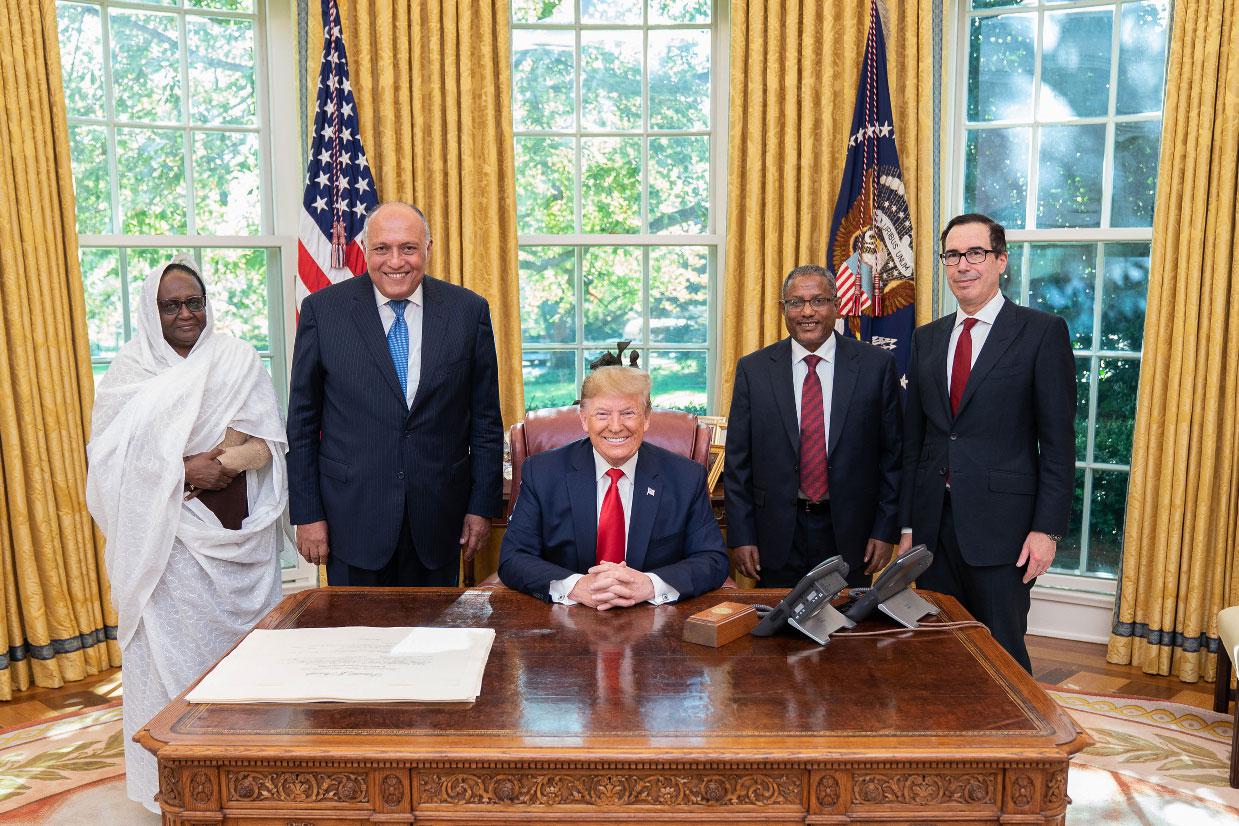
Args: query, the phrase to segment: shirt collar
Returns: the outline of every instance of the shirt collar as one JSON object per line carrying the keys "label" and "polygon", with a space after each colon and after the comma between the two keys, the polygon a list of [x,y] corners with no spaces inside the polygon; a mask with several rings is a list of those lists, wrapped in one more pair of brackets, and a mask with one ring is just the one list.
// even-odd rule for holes
{"label": "shirt collar", "polygon": [[[601,480],[612,465],[591,446],[591,451],[593,455],[595,467],[595,477],[596,481]],[[632,481],[635,477],[635,469],[639,455],[639,450],[619,468],[624,472],[625,477]]]}
{"label": "shirt collar", "polygon": [[999,290],[979,311],[972,316],[965,315],[961,310],[957,312],[954,326],[957,327],[961,326],[966,318],[972,317],[992,327],[1005,301],[1003,294]]}
{"label": "shirt collar", "polygon": [[[833,363],[836,350],[836,336],[833,332],[817,350],[813,352],[827,362]],[[793,338],[791,339],[792,355],[792,364],[802,361],[807,354],[811,353],[806,348]]]}
{"label": "shirt collar", "polygon": [[[422,303],[424,283],[424,278],[423,281],[408,299],[411,303],[420,307]],[[378,289],[377,286],[373,286],[376,303],[379,307],[385,306],[390,299],[382,294]]]}

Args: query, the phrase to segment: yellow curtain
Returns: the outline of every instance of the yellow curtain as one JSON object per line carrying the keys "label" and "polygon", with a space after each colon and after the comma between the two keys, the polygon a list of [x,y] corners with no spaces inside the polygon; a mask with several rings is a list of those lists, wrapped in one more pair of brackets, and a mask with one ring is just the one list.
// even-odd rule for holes
{"label": "yellow curtain", "polygon": [[82,282],[79,268],[67,121],[62,92],[55,3],[0,0],[0,97],[5,112],[0,130],[0,629],[0,700],[31,684],[53,688],[121,663],[114,637],[116,621],[102,561],[103,540],[97,536],[85,506],[85,452],[93,394]]}
{"label": "yellow curtain", "polygon": [[[504,422],[510,424],[524,417],[517,259],[516,206],[510,82],[509,4],[476,0],[340,0],[340,12],[361,136],[382,200],[402,200],[418,204],[428,215],[435,243],[429,271],[437,277],[465,286],[489,300],[494,324]],[[309,5],[307,70],[310,94],[314,93],[320,61],[323,28],[317,2]]]}
{"label": "yellow curtain", "polygon": [[[722,292],[723,312],[716,408],[725,415],[730,401],[737,359],[786,335],[777,302],[782,280],[790,269],[803,262],[825,264],[831,217],[840,186],[870,13],[867,0],[826,3],[776,0],[760,3],[731,0],[729,150],[726,261]],[[889,84],[902,172],[912,213],[917,279],[916,316],[922,323],[931,317],[933,242],[933,119],[932,0],[903,0],[884,9]]]}
{"label": "yellow curtain", "polygon": [[1107,650],[1109,662],[1139,665],[1146,673],[1178,675],[1184,682],[1215,678],[1216,659],[1207,654],[1207,638],[1217,639],[1216,616],[1221,608],[1239,603],[1239,363],[1239,286],[1233,272],[1239,245],[1239,1],[1219,0],[1207,3],[1175,2],[1167,83],[1142,362],[1125,528],[1125,550],[1117,621]]}

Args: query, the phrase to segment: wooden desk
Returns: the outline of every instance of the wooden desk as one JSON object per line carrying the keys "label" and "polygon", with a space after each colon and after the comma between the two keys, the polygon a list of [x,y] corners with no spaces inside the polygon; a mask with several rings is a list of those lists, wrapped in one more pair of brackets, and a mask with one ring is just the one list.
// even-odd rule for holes
{"label": "wooden desk", "polygon": [[[492,626],[498,631],[478,702],[465,705],[373,704],[191,705],[177,698],[135,738],[158,756],[164,823],[182,826],[223,823],[253,826],[383,823],[709,823],[980,823],[1063,824],[1069,756],[1090,743],[1048,696],[980,629],[835,639],[822,648],[801,637],[743,638],[717,650],[681,642],[684,617],[724,600],[775,602],[780,591],[719,592],[679,605],[600,612],[545,604],[509,590],[317,589],[289,596],[261,624],[267,628],[412,625]],[[941,596],[944,619],[967,618],[956,601]],[[859,630],[887,627],[875,620]]]}

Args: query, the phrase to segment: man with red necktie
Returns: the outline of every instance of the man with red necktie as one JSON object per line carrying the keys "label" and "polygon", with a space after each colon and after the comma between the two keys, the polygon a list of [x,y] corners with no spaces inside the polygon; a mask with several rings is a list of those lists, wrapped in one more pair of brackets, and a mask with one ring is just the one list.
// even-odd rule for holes
{"label": "man with red necktie", "polygon": [[501,548],[499,574],[505,585],[551,602],[584,605],[602,610],[644,603],[664,604],[719,588],[726,580],[728,563],[720,530],[710,507],[703,465],[643,441],[651,409],[649,374],[632,367],[612,366],[595,369],[582,384],[580,416],[587,437],[564,447],[533,455],[524,462],[520,489]]}
{"label": "man with red necktie", "polygon": [[849,565],[849,585],[869,585],[871,574],[884,567],[899,536],[897,516],[900,452],[900,406],[895,359],[890,352],[835,332],[836,294],[834,279],[821,266],[805,265],[793,269],[785,279],[780,303],[789,337],[744,357],[738,361],[728,424],[724,478],[728,538],[738,573],[758,580],[761,587],[792,587],[821,560],[840,554]]}
{"label": "man with red necktie", "polygon": [[1026,670],[1032,671],[1024,640],[1032,585],[1049,567],[1069,523],[1074,486],[1076,388],[1074,363],[1067,325],[1061,317],[1014,304],[1003,297],[998,285],[1008,259],[1004,227],[985,215],[967,214],[952,218],[941,235],[942,254],[948,284],[960,309],[914,331],[909,367],[904,434],[904,472],[900,508],[903,530],[900,551],[923,542],[934,552],[934,560],[918,586],[957,597]]}

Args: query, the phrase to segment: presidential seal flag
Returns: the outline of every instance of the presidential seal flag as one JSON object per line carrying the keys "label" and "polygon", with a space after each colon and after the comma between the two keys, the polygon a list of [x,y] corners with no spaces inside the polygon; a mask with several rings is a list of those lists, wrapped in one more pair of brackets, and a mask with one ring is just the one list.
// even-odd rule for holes
{"label": "presidential seal flag", "polygon": [[855,337],[894,351],[901,381],[904,385],[914,323],[914,267],[911,218],[899,164],[887,78],[884,34],[876,0],[870,0],[870,21],[841,186],[833,214],[828,251],[830,265],[836,276],[840,316],[845,318],[845,332]]}
{"label": "presidential seal flag", "polygon": [[298,232],[298,262],[297,307],[307,295],[342,279],[362,274],[366,269],[365,256],[358,240],[366,215],[378,202],[375,185],[361,141],[353,93],[350,83],[339,13],[335,0],[321,0],[324,42],[317,92],[312,142]]}

